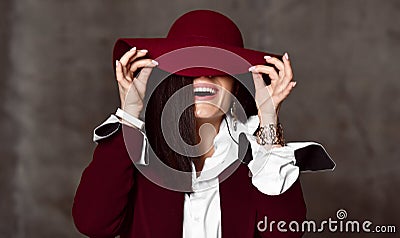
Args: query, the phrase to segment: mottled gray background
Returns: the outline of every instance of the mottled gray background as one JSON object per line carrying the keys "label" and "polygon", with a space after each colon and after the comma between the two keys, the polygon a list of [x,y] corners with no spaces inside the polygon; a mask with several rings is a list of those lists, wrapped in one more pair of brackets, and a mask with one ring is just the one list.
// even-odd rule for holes
{"label": "mottled gray background", "polygon": [[[164,37],[174,19],[188,10],[204,8],[217,10],[231,17],[241,27],[247,47],[280,53],[289,52],[293,63],[298,86],[284,105],[281,115],[288,140],[315,140],[323,143],[337,163],[336,172],[304,175],[302,181],[310,219],[320,220],[335,216],[337,210],[344,207],[352,219],[370,220],[377,224],[395,224],[400,229],[399,176],[400,88],[399,68],[400,42],[400,1],[354,0],[323,1],[319,0],[296,1],[236,0],[227,1],[211,0],[128,1],[62,0],[0,0],[0,125],[1,129],[0,190],[0,237],[81,237],[74,227],[71,217],[71,204],[82,171],[89,162],[95,145],[91,142],[92,129],[118,107],[118,93],[112,70],[111,49],[117,37]],[[304,237],[351,237],[352,234],[328,233],[322,234],[308,234]],[[362,234],[357,237],[396,237],[389,234],[379,236]]]}

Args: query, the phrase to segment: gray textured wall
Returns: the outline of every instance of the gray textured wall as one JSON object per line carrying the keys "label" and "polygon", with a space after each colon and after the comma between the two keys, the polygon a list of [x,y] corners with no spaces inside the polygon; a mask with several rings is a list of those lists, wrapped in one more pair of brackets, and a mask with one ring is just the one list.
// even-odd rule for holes
{"label": "gray textured wall", "polygon": [[[0,237],[80,237],[73,225],[70,213],[73,196],[83,170],[90,160],[94,145],[91,141],[91,130],[118,107],[118,96],[111,65],[111,52],[114,40],[118,37],[163,37],[173,20],[188,10],[202,8],[218,10],[233,18],[242,30],[246,45],[251,48],[281,53],[288,50],[294,63],[295,77],[299,84],[282,109],[281,119],[284,123],[288,140],[315,140],[323,143],[338,164],[334,173],[308,174],[302,177],[304,192],[309,211],[308,218],[319,220],[335,216],[337,209],[346,208],[351,219],[370,220],[377,224],[395,224],[400,230],[399,175],[400,90],[399,71],[400,39],[400,1],[348,0],[329,1],[313,0],[249,1],[181,0],[159,1],[121,1],[69,0],[1,0],[0,5],[0,127],[1,131],[0,188]],[[326,233],[323,237],[348,237],[352,234]],[[308,234],[304,237],[320,237],[320,234]],[[373,237],[394,237],[388,235]]]}

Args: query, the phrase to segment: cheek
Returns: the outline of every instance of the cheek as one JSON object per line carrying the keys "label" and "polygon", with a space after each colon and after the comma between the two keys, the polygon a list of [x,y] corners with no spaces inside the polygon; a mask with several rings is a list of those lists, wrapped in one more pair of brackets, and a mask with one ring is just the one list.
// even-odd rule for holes
{"label": "cheek", "polygon": [[217,103],[221,110],[225,113],[229,110],[231,104],[232,96],[231,92],[226,90],[222,90],[222,92],[219,99],[219,102]]}
{"label": "cheek", "polygon": [[231,103],[232,98],[233,96],[232,94],[234,86],[234,79],[230,77],[226,76],[227,77],[222,77],[218,78],[220,82],[221,88],[220,93],[219,102],[217,103],[223,112],[225,113],[229,110]]}
{"label": "cheek", "polygon": [[221,80],[221,86],[226,90],[230,92],[232,92],[234,87],[234,79],[229,77],[223,77]]}

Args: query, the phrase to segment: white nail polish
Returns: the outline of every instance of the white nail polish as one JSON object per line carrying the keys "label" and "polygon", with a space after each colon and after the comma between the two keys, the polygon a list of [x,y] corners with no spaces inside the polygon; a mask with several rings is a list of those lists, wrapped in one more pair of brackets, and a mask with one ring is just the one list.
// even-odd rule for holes
{"label": "white nail polish", "polygon": [[134,47],[129,50],[131,51],[135,51],[136,49],[136,47]]}
{"label": "white nail polish", "polygon": [[248,70],[251,72],[255,72],[255,66],[251,66]]}
{"label": "white nail polish", "polygon": [[117,66],[118,68],[119,62],[117,59],[115,62],[116,68]]}
{"label": "white nail polish", "polygon": [[297,82],[293,82],[293,86],[292,87],[294,88],[296,86]]}
{"label": "white nail polish", "polygon": [[266,55],[268,56],[264,56],[264,59],[268,60],[269,59],[273,57]]}
{"label": "white nail polish", "polygon": [[159,63],[157,61],[153,60],[152,59],[152,64],[153,64],[157,66]]}
{"label": "white nail polish", "polygon": [[147,51],[149,50],[143,49],[141,50],[140,51],[140,52],[145,53],[149,52]]}
{"label": "white nail polish", "polygon": [[288,61],[289,57],[288,53],[285,53],[284,56]]}

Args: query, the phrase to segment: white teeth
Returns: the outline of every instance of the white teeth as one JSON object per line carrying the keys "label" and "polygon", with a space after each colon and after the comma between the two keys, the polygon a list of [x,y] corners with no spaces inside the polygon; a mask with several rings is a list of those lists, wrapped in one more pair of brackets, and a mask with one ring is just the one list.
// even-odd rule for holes
{"label": "white teeth", "polygon": [[215,94],[216,92],[216,90],[212,88],[202,87],[198,87],[194,88],[194,90],[195,94],[197,92],[209,92],[207,93]]}

